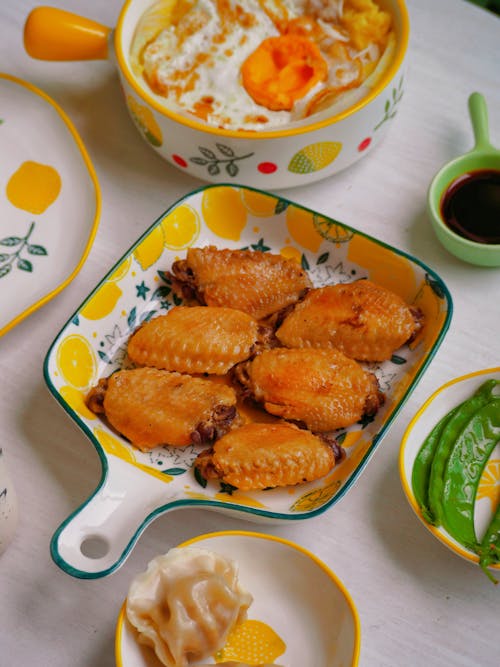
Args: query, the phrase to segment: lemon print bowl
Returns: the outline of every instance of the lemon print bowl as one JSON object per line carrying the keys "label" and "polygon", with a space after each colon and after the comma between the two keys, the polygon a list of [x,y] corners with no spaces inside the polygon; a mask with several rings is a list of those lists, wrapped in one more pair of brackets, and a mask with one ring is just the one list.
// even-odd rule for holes
{"label": "lemon print bowl", "polygon": [[[73,576],[91,578],[107,575],[122,564],[145,527],[163,512],[183,508],[203,508],[229,513],[254,522],[293,522],[313,517],[334,506],[354,484],[441,343],[451,319],[452,303],[446,286],[434,272],[419,261],[331,218],[264,191],[224,184],[201,187],[171,206],[141,237],[86,298],[60,332],[46,355],[43,375],[51,392],[67,413],[87,435],[100,456],[103,475],[93,495],[60,526],[52,539],[52,555],[57,564]],[[173,262],[185,257],[187,247],[203,247],[208,245],[280,254],[302,265],[316,286],[365,278],[391,289],[424,313],[426,325],[412,342],[396,352],[389,361],[370,365],[387,399],[375,416],[335,433],[347,456],[329,475],[317,481],[290,487],[243,493],[226,484],[202,479],[192,471],[200,447],[158,447],[147,453],[140,452],[86,407],[84,399],[91,387],[127,363],[126,346],[131,333],[141,324],[183,302],[172,289],[168,274]]]}
{"label": "lemon print bowl", "polygon": [[[206,664],[235,662],[251,665],[274,664],[291,667],[355,667],[358,663],[360,647],[360,623],[355,605],[349,593],[333,571],[316,556],[299,545],[287,540],[264,534],[241,531],[225,531],[201,535],[181,545],[202,548],[234,560],[237,564],[240,584],[254,597],[246,619],[230,633],[223,648],[210,658],[202,661]],[[161,667],[160,663],[152,650],[138,644],[134,627],[127,621],[124,605],[119,614],[116,633],[115,652],[117,667]]]}
{"label": "lemon print bowl", "polygon": [[[500,513],[500,431],[497,420],[489,423],[480,416],[487,413],[476,403],[474,414],[478,420],[474,426],[475,438],[473,433],[466,434],[465,429],[472,414],[467,417],[465,403],[486,383],[494,381],[490,398],[498,403],[500,399],[500,366],[472,372],[452,379],[439,388],[429,397],[410,422],[404,434],[400,449],[399,462],[400,476],[405,495],[416,516],[435,538],[457,555],[477,566],[481,551],[487,555],[487,550],[473,548],[474,542],[481,543],[490,527]],[[448,516],[442,521],[431,520],[425,508],[429,505],[426,495],[431,493],[431,485],[436,488],[436,482],[431,481],[430,474],[435,459],[439,465],[437,449],[440,445],[441,438],[436,439],[436,449],[433,456],[424,456],[420,452],[437,425],[456,408],[465,418],[460,429],[455,421],[453,440],[446,439],[452,444],[464,433],[459,444],[463,451],[458,460],[450,451],[447,461],[440,455],[444,483],[453,495],[453,503],[459,512],[458,519]],[[487,566],[496,580],[500,575],[500,564],[495,557]],[[466,472],[465,483],[459,483],[464,496],[454,494],[455,480],[463,480],[461,469]],[[469,529],[473,532],[466,542],[463,538]],[[429,473],[425,474],[426,459],[430,466]],[[475,459],[467,464],[469,452]],[[415,466],[418,456],[420,462]],[[493,441],[488,443],[492,435]],[[440,477],[435,473],[436,480]],[[427,477],[427,484],[423,484]]]}
{"label": "lemon print bowl", "polygon": [[100,212],[100,189],[95,172],[81,139],[63,110],[41,90],[24,81],[6,74],[0,73],[0,218],[0,287],[1,295],[0,322],[0,337],[37,309],[54,297],[71,282],[82,266],[91,248],[97,229]]}
{"label": "lemon print bowl", "polygon": [[[131,118],[131,131],[137,130],[148,146],[174,167],[196,178],[209,182],[222,183],[227,181],[272,190],[306,185],[336,174],[368,155],[382,142],[404,102],[410,26],[405,0],[381,0],[375,4],[391,14],[391,35],[375,68],[365,62],[369,45],[363,41],[352,48],[358,72],[354,86],[352,77],[343,78],[333,89],[335,93],[347,89],[345,96],[335,100],[331,106],[301,120],[277,124],[269,123],[266,114],[272,107],[257,105],[238,84],[229,99],[236,97],[238,113],[244,112],[240,125],[236,116],[228,127],[216,116],[205,122],[202,115],[184,112],[182,108],[158,94],[147,84],[137,60],[141,62],[145,44],[150,43],[164,28],[182,23],[178,17],[185,15],[191,5],[175,0],[125,0],[114,30],[92,20],[49,7],[36,7],[29,16],[24,29],[24,43],[30,57],[48,60],[82,60],[109,59],[117,66],[124,99]],[[218,88],[225,89],[231,71],[241,72],[240,65],[228,60],[220,80],[210,84],[205,93],[191,91],[193,76],[186,79],[195,107]],[[245,3],[237,8],[248,18],[250,14],[263,11],[260,5],[267,4],[269,16],[281,17],[284,5],[277,1],[268,3]],[[209,54],[199,51],[193,66],[200,74],[196,80],[204,80],[207,75],[204,63]],[[240,129],[246,116],[261,118],[263,112],[265,120],[252,129]],[[238,49],[229,49],[240,53],[250,44],[259,44],[255,34],[245,43],[244,33]],[[348,2],[347,13],[364,9],[372,3]],[[360,32],[366,32],[362,24],[372,20],[361,14],[357,14]],[[206,42],[206,35],[197,35],[196,40]],[[186,75],[191,72],[191,64],[185,66]],[[184,71],[175,73],[179,82]],[[381,46],[370,43],[378,53]],[[225,114],[231,114],[221,101]],[[304,98],[299,100],[304,106],[308,101]],[[215,60],[226,57],[221,53]]]}

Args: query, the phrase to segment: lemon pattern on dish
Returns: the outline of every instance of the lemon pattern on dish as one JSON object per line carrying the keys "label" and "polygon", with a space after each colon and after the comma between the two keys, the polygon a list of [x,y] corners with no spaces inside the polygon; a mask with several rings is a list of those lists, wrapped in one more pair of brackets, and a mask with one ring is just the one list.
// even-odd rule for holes
{"label": "lemon pattern on dish", "polygon": [[482,476],[477,493],[477,501],[486,498],[490,501],[492,513],[500,502],[500,459],[496,458],[492,458],[487,464]]}
{"label": "lemon pattern on dish", "polygon": [[319,251],[323,238],[318,232],[314,224],[314,218],[313,213],[304,209],[291,205],[286,208],[286,223],[288,231],[294,241],[304,248],[315,253]]}
{"label": "lemon pattern on dish", "polygon": [[238,625],[229,635],[225,645],[214,657],[216,663],[231,661],[242,662],[252,665],[267,663],[272,663],[286,651],[286,644],[270,626],[261,621],[249,619]]}
{"label": "lemon pattern on dish", "polygon": [[51,166],[32,161],[25,161],[20,166],[11,176],[6,187],[6,194],[8,199],[13,206],[36,215],[42,214],[59,196],[62,184],[60,176],[57,170]]}
{"label": "lemon pattern on dish", "polygon": [[[59,174],[55,168],[51,166],[32,161],[24,161],[10,177],[5,188],[6,197],[14,207],[32,214],[38,215],[44,213],[49,206],[55,202],[59,195],[62,183]],[[4,251],[0,255],[0,278],[9,275],[14,267],[30,274],[34,268],[32,257],[48,256],[46,246],[33,242],[32,235],[37,224],[32,220],[25,236],[21,236],[17,233],[0,239],[0,245],[4,247]],[[4,252],[8,247],[11,252]]]}
{"label": "lemon pattern on dish", "polygon": [[200,220],[198,212],[186,203],[177,207],[169,214],[165,217],[161,223],[161,228],[163,232],[164,242],[164,246],[171,250],[183,250],[195,244],[200,234]]}
{"label": "lemon pattern on dish", "polygon": [[137,246],[134,251],[133,255],[143,271],[144,271],[150,267],[158,261],[162,254],[164,245],[164,233],[161,225],[157,225]]}
{"label": "lemon pattern on dish", "polygon": [[275,214],[276,210],[276,199],[273,197],[267,194],[247,189],[241,189],[240,194],[242,201],[250,214],[256,217],[269,217]]}
{"label": "lemon pattern on dish", "polygon": [[57,349],[56,360],[58,370],[61,375],[68,384],[77,389],[84,390],[88,389],[97,380],[97,364],[95,354],[90,344],[86,338],[79,334],[71,334],[62,340]]}
{"label": "lemon pattern on dish", "polygon": [[293,156],[288,166],[288,170],[293,173],[304,174],[315,172],[324,168],[331,164],[338,157],[343,145],[339,142],[333,142],[329,141],[311,144],[304,147]]}
{"label": "lemon pattern on dish", "polygon": [[222,188],[209,188],[203,193],[201,205],[202,216],[208,228],[220,238],[235,241],[239,241],[243,230],[247,223],[248,211],[243,202],[238,189],[230,187]]}
{"label": "lemon pattern on dish", "polygon": [[161,147],[163,140],[161,129],[154,117],[152,111],[147,107],[140,104],[130,95],[126,97],[129,110],[134,121],[145,138],[149,143],[155,147]]}
{"label": "lemon pattern on dish", "polygon": [[116,284],[125,277],[131,265],[131,258],[129,257],[117,268],[104,284],[100,287],[96,293],[83,307],[79,313],[84,317],[91,320],[97,320],[107,316],[112,312],[123,293],[122,289]]}
{"label": "lemon pattern on dish", "polygon": [[163,482],[167,483],[173,481],[173,476],[144,464],[137,461],[133,452],[130,446],[123,444],[120,440],[101,428],[95,428],[93,432],[95,437],[107,453],[117,457],[135,466],[146,473],[155,477]]}

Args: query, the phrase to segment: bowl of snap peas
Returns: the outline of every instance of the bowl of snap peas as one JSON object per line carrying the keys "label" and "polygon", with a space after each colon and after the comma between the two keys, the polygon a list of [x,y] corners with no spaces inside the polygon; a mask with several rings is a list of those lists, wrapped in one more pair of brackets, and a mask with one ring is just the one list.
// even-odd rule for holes
{"label": "bowl of snap peas", "polygon": [[453,379],[438,389],[424,404],[409,423],[402,440],[399,459],[400,475],[404,491],[413,510],[431,533],[454,552],[469,561],[480,565],[489,578],[496,583],[495,569],[500,577],[500,367],[478,371]]}

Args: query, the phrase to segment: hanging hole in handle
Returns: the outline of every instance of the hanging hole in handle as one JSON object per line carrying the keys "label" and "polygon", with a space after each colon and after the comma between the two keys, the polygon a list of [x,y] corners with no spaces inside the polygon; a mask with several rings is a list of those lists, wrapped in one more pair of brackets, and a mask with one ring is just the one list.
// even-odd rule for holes
{"label": "hanging hole in handle", "polygon": [[93,535],[85,538],[80,545],[80,550],[82,554],[88,558],[94,559],[98,559],[102,558],[108,554],[110,550],[109,542],[104,537],[97,535]]}

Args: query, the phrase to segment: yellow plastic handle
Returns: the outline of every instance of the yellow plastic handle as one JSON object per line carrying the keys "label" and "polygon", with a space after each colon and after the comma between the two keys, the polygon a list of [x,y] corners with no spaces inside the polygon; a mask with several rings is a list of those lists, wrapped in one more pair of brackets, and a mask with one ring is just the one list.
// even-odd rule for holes
{"label": "yellow plastic handle", "polygon": [[27,53],[35,59],[57,61],[106,59],[108,55],[108,37],[111,29],[91,20],[60,9],[49,7],[36,7],[29,15],[24,26],[24,43]]}

